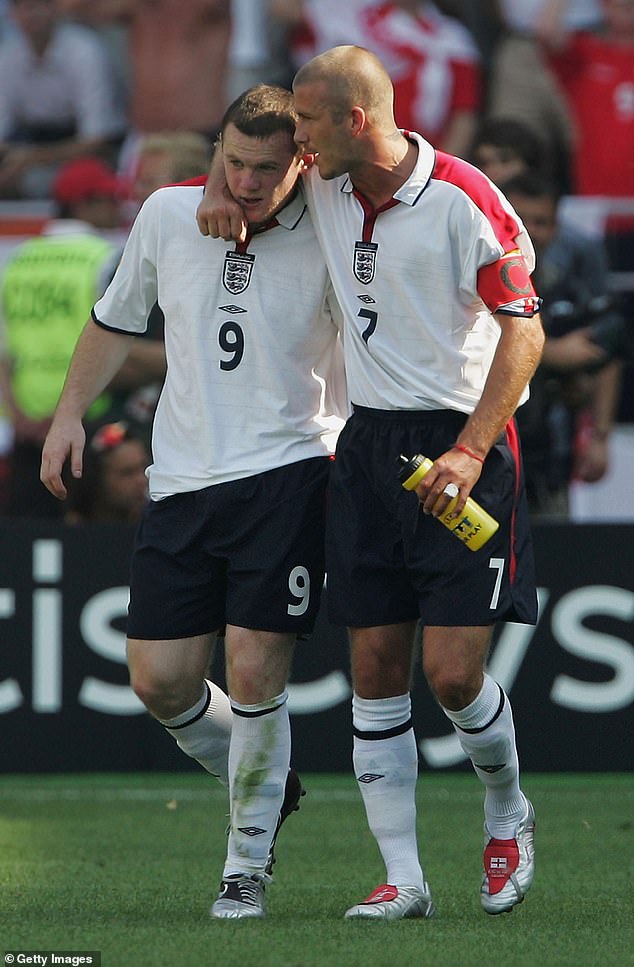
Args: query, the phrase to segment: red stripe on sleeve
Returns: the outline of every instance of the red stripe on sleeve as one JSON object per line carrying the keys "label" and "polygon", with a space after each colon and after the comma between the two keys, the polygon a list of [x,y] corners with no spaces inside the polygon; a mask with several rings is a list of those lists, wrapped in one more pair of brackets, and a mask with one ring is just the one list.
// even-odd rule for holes
{"label": "red stripe on sleeve", "polygon": [[[507,441],[512,454],[515,468],[515,499],[514,504],[516,504],[519,491],[520,481],[520,446],[517,425],[513,417],[506,426],[506,431]],[[511,519],[510,537],[511,541],[510,552],[510,560],[509,571],[511,584],[513,584],[515,579],[517,563],[515,552],[516,522],[516,507],[514,506]]]}
{"label": "red stripe on sleeve", "polygon": [[435,165],[432,178],[450,183],[464,191],[490,222],[496,237],[506,253],[518,248],[516,240],[521,230],[517,220],[504,208],[498,195],[485,175],[476,168],[465,161],[437,150]]}
{"label": "red stripe on sleeve", "polygon": [[537,298],[530,277],[527,265],[517,246],[517,239],[520,233],[520,226],[516,218],[504,208],[499,196],[483,173],[460,159],[442,152],[437,152],[437,158],[432,177],[455,185],[467,194],[488,220],[506,256],[511,255],[481,268],[478,273],[477,286],[481,298],[491,312],[497,312],[501,307],[527,300],[525,310],[516,304],[512,315],[533,315],[536,310],[534,302]]}

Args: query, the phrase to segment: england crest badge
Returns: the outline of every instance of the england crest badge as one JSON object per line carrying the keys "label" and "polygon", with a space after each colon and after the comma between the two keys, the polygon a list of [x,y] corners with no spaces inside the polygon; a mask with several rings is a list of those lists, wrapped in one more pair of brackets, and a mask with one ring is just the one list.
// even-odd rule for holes
{"label": "england crest badge", "polygon": [[356,278],[363,284],[367,285],[374,279],[378,244],[371,242],[355,242],[353,270]]}
{"label": "england crest badge", "polygon": [[253,254],[232,252],[226,252],[223,271],[223,284],[226,290],[234,295],[240,294],[248,288],[251,278],[255,257]]}

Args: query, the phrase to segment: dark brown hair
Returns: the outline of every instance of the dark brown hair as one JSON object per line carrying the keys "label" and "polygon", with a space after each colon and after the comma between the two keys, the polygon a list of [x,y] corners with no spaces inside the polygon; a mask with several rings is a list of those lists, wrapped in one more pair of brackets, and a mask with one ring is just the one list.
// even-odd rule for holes
{"label": "dark brown hair", "polygon": [[221,135],[229,124],[233,124],[241,133],[251,137],[266,138],[279,132],[287,132],[294,141],[297,117],[291,92],[279,86],[260,84],[245,91],[228,107],[221,122],[220,129]]}

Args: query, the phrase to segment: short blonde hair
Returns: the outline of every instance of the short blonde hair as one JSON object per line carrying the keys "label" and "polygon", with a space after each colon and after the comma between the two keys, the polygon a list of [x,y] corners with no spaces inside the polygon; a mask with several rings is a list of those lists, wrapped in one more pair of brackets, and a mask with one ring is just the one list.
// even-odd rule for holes
{"label": "short blonde hair", "polygon": [[339,121],[352,107],[360,106],[372,120],[380,124],[392,123],[394,94],[392,81],[382,62],[373,52],[356,45],[341,45],[319,54],[300,68],[294,78],[293,88],[308,83],[324,83],[327,93],[327,107],[334,121]]}

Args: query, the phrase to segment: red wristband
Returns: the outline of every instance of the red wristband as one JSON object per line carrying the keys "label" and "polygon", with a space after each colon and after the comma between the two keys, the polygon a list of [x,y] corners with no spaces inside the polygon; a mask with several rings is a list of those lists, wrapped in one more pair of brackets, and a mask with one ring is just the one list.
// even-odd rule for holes
{"label": "red wristband", "polygon": [[458,444],[454,444],[452,448],[460,451],[464,453],[470,457],[476,460],[482,464],[484,464],[484,459],[465,446]]}

